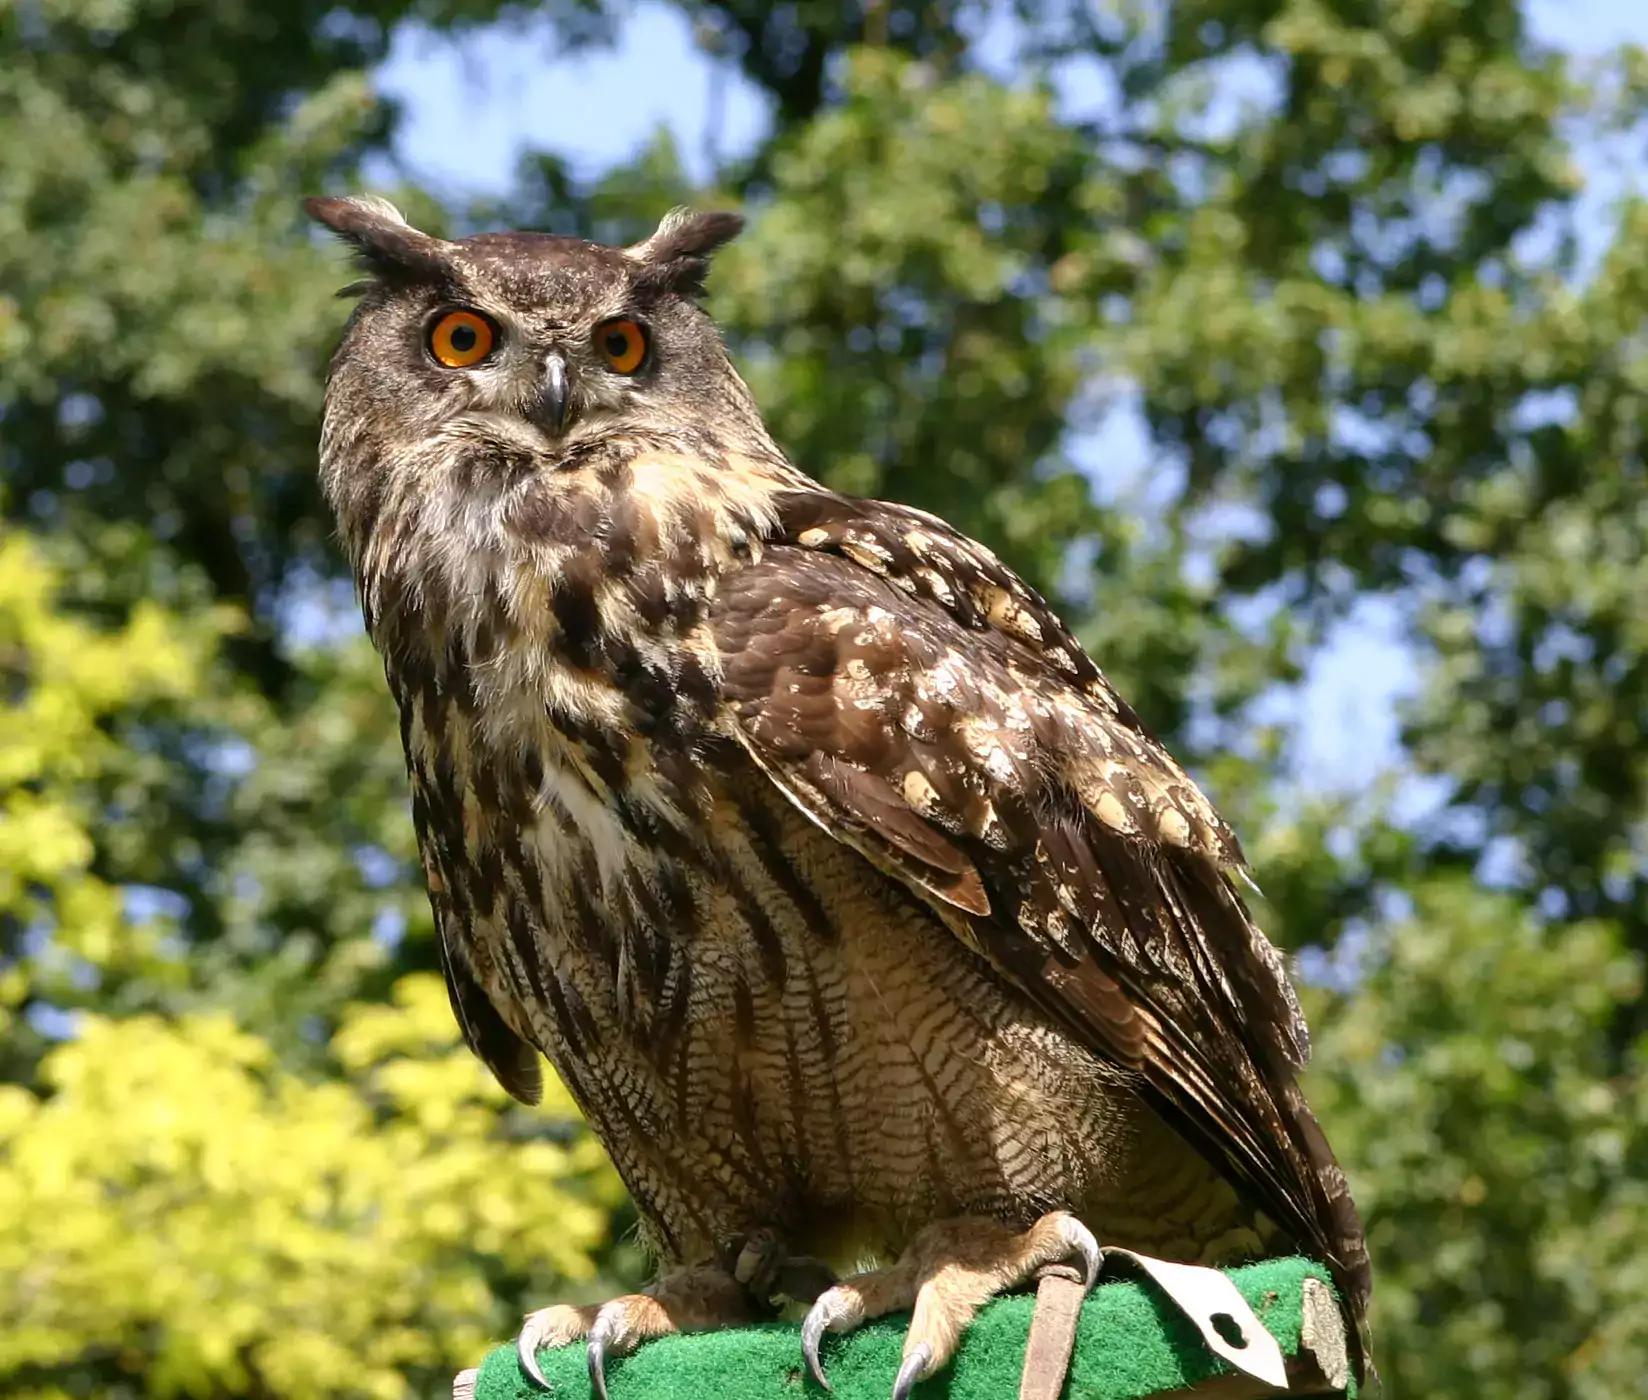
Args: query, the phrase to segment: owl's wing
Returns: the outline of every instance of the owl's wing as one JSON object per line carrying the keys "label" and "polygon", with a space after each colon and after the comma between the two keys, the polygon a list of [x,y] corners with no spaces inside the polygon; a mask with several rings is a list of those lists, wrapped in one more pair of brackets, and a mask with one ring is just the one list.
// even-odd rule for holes
{"label": "owl's wing", "polygon": [[544,1091],[539,1053],[506,1024],[463,955],[464,942],[448,924],[455,916],[450,906],[431,896],[435,907],[440,961],[450,1003],[469,1049],[489,1068],[505,1090],[522,1103],[538,1104]]}
{"label": "owl's wing", "polygon": [[[463,831],[454,828],[450,813],[464,811],[463,802],[455,796],[449,762],[432,774],[412,746],[414,693],[392,665],[388,671],[389,683],[401,710],[403,744],[407,753],[412,796],[412,816],[436,932],[439,959],[452,1010],[468,1046],[512,1096],[526,1104],[538,1104],[544,1091],[539,1053],[507,1023],[483,985],[482,972],[471,961],[477,942],[465,933],[465,915],[454,900],[448,874],[462,861]],[[433,789],[445,785],[444,799]]]}
{"label": "owl's wing", "polygon": [[1298,1241],[1329,1260],[1353,1294],[1365,1290],[1366,1253],[1343,1177],[1294,1080],[1308,1053],[1305,1024],[1276,952],[1251,921],[1229,877],[1242,861],[1234,836],[1180,767],[1145,729],[1042,600],[984,549],[919,511],[801,491],[781,500],[781,529],[755,564],[721,579],[711,620],[722,674],[724,725],[777,786],[820,826],[923,895],[950,928],[1071,1036],[1138,1075],[1142,1093]]}

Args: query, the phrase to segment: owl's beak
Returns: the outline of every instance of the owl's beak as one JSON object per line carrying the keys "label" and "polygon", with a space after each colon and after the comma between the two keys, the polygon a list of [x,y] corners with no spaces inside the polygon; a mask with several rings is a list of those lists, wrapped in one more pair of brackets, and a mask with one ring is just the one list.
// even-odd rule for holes
{"label": "owl's beak", "polygon": [[565,427],[570,399],[570,384],[566,359],[558,352],[552,351],[545,355],[542,383],[539,394],[529,413],[533,421],[546,431],[557,434]]}

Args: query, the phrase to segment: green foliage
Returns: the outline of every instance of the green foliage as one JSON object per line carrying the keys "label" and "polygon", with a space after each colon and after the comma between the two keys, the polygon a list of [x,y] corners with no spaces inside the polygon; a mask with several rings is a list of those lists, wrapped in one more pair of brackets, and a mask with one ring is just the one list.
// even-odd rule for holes
{"label": "green foliage", "polygon": [[59,608],[55,571],[28,534],[13,533],[0,541],[0,675],[6,682],[0,713],[0,923],[13,936],[0,980],[0,1031],[12,1069],[25,1065],[40,1046],[18,1014],[32,1002],[63,1008],[80,1004],[86,985],[120,975],[166,981],[163,929],[154,922],[135,923],[126,917],[120,889],[98,871],[98,831],[108,797],[142,783],[141,765],[119,741],[119,722],[139,711],[183,707],[196,696],[225,618],[207,609],[184,619],[140,600],[116,629],[99,629]]}
{"label": "green foliage", "polygon": [[[980,6],[679,3],[700,36],[771,96],[776,126],[755,152],[695,191],[667,139],[587,182],[543,151],[495,203],[444,210],[437,190],[392,192],[435,226],[510,221],[628,239],[677,199],[743,202],[753,226],[717,265],[711,297],[782,441],[821,477],[939,510],[1002,551],[1063,607],[1139,710],[1193,760],[1246,836],[1274,934],[1304,952],[1320,1045],[1311,1086],[1364,1204],[1377,1271],[1376,1344],[1394,1391],[1582,1400],[1631,1392],[1648,1368],[1641,1299],[1648,1291],[1648,747],[1648,486],[1641,405],[1648,378],[1648,210],[1627,200],[1601,231],[1576,201],[1584,152],[1641,122],[1648,60],[1626,52],[1581,68],[1530,43],[1513,0],[1196,0],[1012,7],[1017,77],[1006,82]],[[0,1388],[32,1395],[337,1394],[342,1355],[371,1394],[430,1393],[526,1305],[634,1274],[617,1195],[563,1098],[537,1114],[508,1109],[455,1044],[413,863],[393,714],[358,628],[312,475],[320,373],[340,318],[341,265],[299,222],[300,194],[357,186],[395,127],[367,76],[397,25],[509,22],[494,1],[19,0],[0,13],[0,939],[0,1219]],[[1424,676],[1395,765],[1372,790],[1343,796],[1302,775],[1271,702],[1370,599],[1400,618]],[[565,0],[541,7],[567,44],[621,30],[623,8]],[[1100,460],[1118,438],[1084,436],[1130,404],[1150,439],[1137,461]]]}
{"label": "green foliage", "polygon": [[[410,1379],[431,1394],[509,1322],[489,1284],[494,1278],[588,1279],[615,1202],[611,1174],[592,1139],[581,1133],[566,1143],[504,1135],[506,1097],[456,1038],[440,978],[422,973],[397,983],[391,1003],[358,1008],[334,1037],[335,1073],[323,1079],[284,1072],[270,1044],[237,1028],[228,1016],[90,1018],[43,1062],[44,1097],[16,1088],[0,1089],[0,1203],[12,1223],[0,1245],[0,1370],[12,1395],[58,1395],[57,1376],[96,1374],[100,1393],[402,1396]],[[575,1114],[564,1093],[548,1103],[549,1118],[566,1124]]]}
{"label": "green foliage", "polygon": [[1521,1397],[1615,1397],[1640,1387],[1640,1362],[1648,1336],[1640,1305],[1648,1280],[1639,1223],[1648,1211],[1648,1076],[1615,1073],[1607,1049],[1609,1028],[1622,1008],[1643,996],[1640,959],[1625,952],[1616,926],[1574,922],[1555,940],[1518,904],[1450,875],[1411,885],[1412,912],[1383,929],[1381,952],[1356,990],[1313,1007],[1320,1042],[1311,1091],[1355,1171],[1380,1277],[1385,1379],[1393,1394],[1464,1394],[1482,1390],[1484,1376]]}

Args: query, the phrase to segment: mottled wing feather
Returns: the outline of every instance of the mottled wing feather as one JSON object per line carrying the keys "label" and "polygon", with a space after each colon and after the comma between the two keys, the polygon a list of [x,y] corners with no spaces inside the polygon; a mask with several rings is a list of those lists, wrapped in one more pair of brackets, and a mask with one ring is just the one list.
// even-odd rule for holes
{"label": "mottled wing feather", "polygon": [[543,1093],[542,1069],[537,1051],[507,1026],[464,958],[462,940],[443,925],[452,913],[436,908],[437,936],[442,970],[452,1008],[470,1050],[485,1063],[508,1093],[523,1103],[537,1104]]}
{"label": "mottled wing feather", "polygon": [[[806,612],[723,610],[720,621],[735,630],[747,624],[760,632],[734,643],[742,668],[739,684],[754,702],[743,706],[752,756],[810,817],[928,892],[977,914],[990,908],[974,865],[944,832],[913,808],[904,791],[894,790],[878,765],[893,754],[880,689],[885,671],[900,660],[896,642],[869,628],[844,628],[846,614],[825,606]],[[839,736],[836,753],[816,747],[817,734],[827,728]],[[720,632],[716,641],[725,654],[732,636]],[[755,578],[748,572],[737,579],[735,587]]]}
{"label": "mottled wing feather", "polygon": [[[1119,835],[1146,838],[1162,846],[1198,852],[1216,871],[1250,936],[1250,956],[1225,970],[1244,984],[1243,993],[1266,1003],[1284,1055],[1297,1068],[1308,1061],[1309,1039],[1305,1020],[1276,950],[1252,925],[1225,873],[1241,869],[1245,862],[1235,833],[1109,682],[1047,602],[984,547],[958,534],[942,520],[910,507],[819,492],[795,493],[781,502],[785,536],[811,552],[843,557],[886,581],[904,595],[933,602],[966,633],[988,635],[1009,645],[1000,649],[1013,684],[1047,689],[1060,720],[1074,720],[1080,741],[1062,777],[1100,824]],[[969,643],[960,640],[963,666]]]}
{"label": "mottled wing feather", "polygon": [[465,803],[458,786],[451,753],[439,745],[446,736],[442,721],[447,700],[432,678],[421,688],[412,686],[391,661],[385,673],[400,710],[402,743],[407,757],[413,821],[435,926],[439,959],[452,1010],[468,1046],[515,1099],[534,1105],[542,1098],[542,1071],[538,1052],[507,1023],[472,961],[479,946],[469,925],[476,911],[466,905],[465,882],[459,877],[468,859],[462,824]]}
{"label": "mottled wing feather", "polygon": [[541,1100],[543,1090],[542,1069],[537,1051],[509,1028],[463,958],[459,941],[446,929],[438,929],[440,961],[452,1009],[469,1048],[485,1063],[508,1093],[523,1103],[536,1104]]}
{"label": "mottled wing feather", "polygon": [[1233,835],[1189,779],[1114,692],[1043,601],[982,548],[916,511],[810,492],[783,503],[784,538],[770,542],[759,564],[723,578],[712,618],[729,730],[803,811],[881,868],[926,894],[955,933],[997,965],[1042,1012],[1126,1068],[1191,1141],[1245,1185],[1290,1234],[1338,1262],[1353,1291],[1363,1286],[1360,1236],[1340,1175],[1292,1080],[1307,1051],[1303,1020],[1276,953],[1251,922],[1228,876],[1241,857]]}

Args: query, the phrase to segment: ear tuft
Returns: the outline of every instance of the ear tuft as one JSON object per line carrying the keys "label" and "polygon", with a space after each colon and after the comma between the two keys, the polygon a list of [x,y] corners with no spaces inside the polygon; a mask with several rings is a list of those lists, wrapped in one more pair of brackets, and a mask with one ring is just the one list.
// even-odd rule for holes
{"label": "ear tuft", "polygon": [[380,277],[407,275],[434,277],[450,272],[451,246],[410,226],[401,212],[388,200],[374,196],[336,197],[326,196],[306,198],[303,206],[311,218],[330,229],[355,251],[365,269]]}
{"label": "ear tuft", "polygon": [[695,295],[702,292],[711,254],[737,236],[744,226],[744,218],[737,213],[722,211],[702,213],[679,207],[670,211],[649,238],[626,249],[627,255],[643,265],[642,280],[687,295]]}

